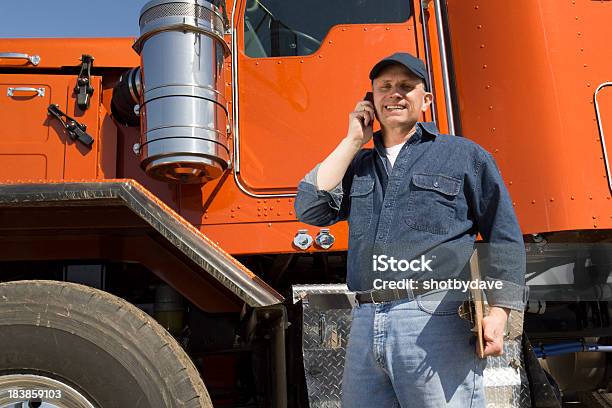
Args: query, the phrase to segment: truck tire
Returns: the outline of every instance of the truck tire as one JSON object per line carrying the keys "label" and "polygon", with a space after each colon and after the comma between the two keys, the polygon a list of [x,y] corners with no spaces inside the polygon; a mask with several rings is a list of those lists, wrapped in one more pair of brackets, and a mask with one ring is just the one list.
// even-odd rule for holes
{"label": "truck tire", "polygon": [[[124,300],[103,291],[71,283],[51,281],[14,281],[0,284],[0,407],[19,401],[35,401],[34,406],[40,406],[41,401],[54,406],[117,408],[130,407],[154,408],[185,407],[193,408],[212,407],[209,395],[193,363],[172,336],[144,312]],[[58,399],[58,390],[66,401]],[[38,392],[25,394],[29,390]]]}
{"label": "truck tire", "polygon": [[578,399],[582,404],[583,407],[588,408],[612,408],[612,393],[610,393],[605,390],[596,390],[594,391],[584,391],[578,393]]}

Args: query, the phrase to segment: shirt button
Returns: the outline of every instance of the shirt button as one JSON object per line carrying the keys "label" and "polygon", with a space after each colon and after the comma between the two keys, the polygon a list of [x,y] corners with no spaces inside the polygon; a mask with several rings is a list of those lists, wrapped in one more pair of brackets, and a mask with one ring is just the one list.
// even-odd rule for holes
{"label": "shirt button", "polygon": [[435,187],[439,187],[439,183],[437,181],[433,183],[434,188]]}
{"label": "shirt button", "polygon": [[391,204],[390,203],[386,203],[385,206],[385,208],[390,208],[391,206]]}

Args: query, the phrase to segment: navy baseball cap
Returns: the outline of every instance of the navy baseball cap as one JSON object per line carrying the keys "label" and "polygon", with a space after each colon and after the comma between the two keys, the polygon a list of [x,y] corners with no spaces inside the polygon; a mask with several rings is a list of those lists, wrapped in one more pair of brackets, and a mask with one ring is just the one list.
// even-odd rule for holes
{"label": "navy baseball cap", "polygon": [[429,91],[429,80],[427,70],[423,61],[408,53],[395,53],[381,60],[376,64],[374,66],[370,72],[369,77],[372,80],[377,77],[382,70],[388,66],[394,64],[399,64],[405,67],[414,74],[424,81],[425,89]]}

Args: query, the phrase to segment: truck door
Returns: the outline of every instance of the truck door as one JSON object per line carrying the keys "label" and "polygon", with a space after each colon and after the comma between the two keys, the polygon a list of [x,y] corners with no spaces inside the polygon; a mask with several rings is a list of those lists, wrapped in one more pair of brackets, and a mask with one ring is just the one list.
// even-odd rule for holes
{"label": "truck door", "polygon": [[[99,77],[92,77],[92,84],[98,93],[92,98],[90,108],[83,112],[77,107],[73,93],[77,76],[59,75],[7,74],[0,77],[0,181],[33,180],[60,180],[64,178],[95,178],[96,174],[99,92],[101,82]],[[60,122],[47,114],[47,109],[50,104],[57,104],[61,110],[87,126],[87,133],[94,138],[93,148],[87,147],[70,139]]]}
{"label": "truck door", "polygon": [[346,134],[349,113],[370,88],[369,71],[377,60],[394,52],[403,51],[419,54],[415,32],[416,25],[411,3],[405,0],[387,0],[383,6],[379,0],[315,0],[306,2],[295,0],[245,0],[240,5],[236,20],[238,36],[234,59],[238,63],[237,87],[239,118],[239,133],[234,135],[239,139],[239,160],[235,164],[243,182],[251,191],[293,190],[307,171],[329,154]]}

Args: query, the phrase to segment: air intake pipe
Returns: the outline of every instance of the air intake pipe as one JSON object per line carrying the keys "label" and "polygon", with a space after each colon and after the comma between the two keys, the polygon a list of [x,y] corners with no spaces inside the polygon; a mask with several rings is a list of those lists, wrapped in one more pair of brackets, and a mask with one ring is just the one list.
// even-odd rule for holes
{"label": "air intake pipe", "polygon": [[122,102],[113,100],[113,113],[118,121],[127,124],[134,123],[133,111],[135,106],[134,93],[138,93],[141,134],[139,153],[142,167],[149,176],[162,181],[186,183],[202,183],[218,177],[227,169],[229,157],[228,138],[228,115],[225,96],[224,58],[229,55],[229,49],[223,38],[225,24],[218,7],[204,0],[153,0],[143,6],[140,16],[140,36],[133,46],[141,57],[141,70],[131,70],[125,73],[114,91],[113,99],[122,98]]}

